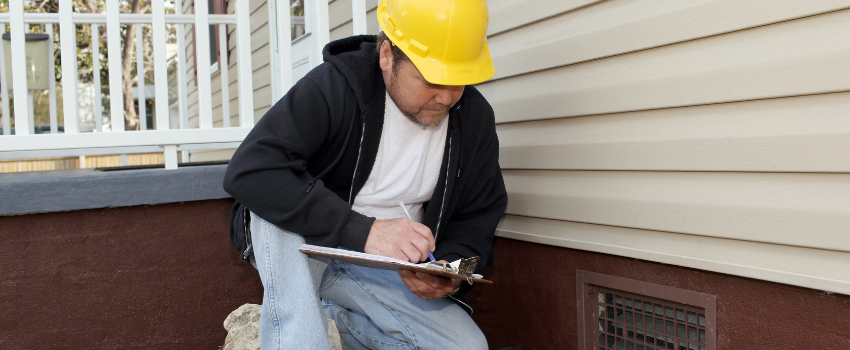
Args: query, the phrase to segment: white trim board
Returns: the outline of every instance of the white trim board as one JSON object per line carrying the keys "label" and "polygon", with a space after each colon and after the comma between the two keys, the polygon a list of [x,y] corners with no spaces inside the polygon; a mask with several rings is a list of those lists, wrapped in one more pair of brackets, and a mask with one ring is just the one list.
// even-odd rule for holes
{"label": "white trim board", "polygon": [[734,240],[646,230],[506,215],[497,230],[497,236],[525,241],[626,257],[768,281],[850,295],[850,253]]}
{"label": "white trim board", "polygon": [[685,234],[840,251],[850,253],[850,181],[850,174],[712,172],[604,171],[503,170],[503,175],[509,198],[507,214]]}

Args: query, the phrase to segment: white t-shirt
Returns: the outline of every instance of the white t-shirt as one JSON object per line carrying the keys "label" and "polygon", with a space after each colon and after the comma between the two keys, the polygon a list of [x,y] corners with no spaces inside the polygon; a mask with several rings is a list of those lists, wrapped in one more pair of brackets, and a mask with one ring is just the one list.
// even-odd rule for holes
{"label": "white t-shirt", "polygon": [[355,198],[352,209],[362,214],[379,219],[406,218],[404,211],[399,206],[400,201],[404,202],[414,221],[421,222],[423,214],[422,204],[430,200],[438,179],[447,135],[448,114],[439,125],[434,127],[423,127],[413,122],[406,117],[387,94],[383,129],[376,160],[369,176],[363,187]]}

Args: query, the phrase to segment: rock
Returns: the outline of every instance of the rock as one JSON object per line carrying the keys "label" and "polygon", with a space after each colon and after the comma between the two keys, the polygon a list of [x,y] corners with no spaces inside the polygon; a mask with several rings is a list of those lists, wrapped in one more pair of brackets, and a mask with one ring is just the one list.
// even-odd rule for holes
{"label": "rock", "polygon": [[343,350],[342,341],[335,322],[333,319],[328,318],[328,330],[327,334],[330,345],[331,350]]}
{"label": "rock", "polygon": [[259,331],[259,324],[261,312],[261,305],[253,304],[244,304],[230,314],[225,320],[223,324],[228,333],[224,345],[220,350],[260,350]]}
{"label": "rock", "polygon": [[[221,350],[260,350],[259,333],[259,323],[261,312],[261,305],[253,304],[244,304],[230,314],[225,320],[223,324],[228,333]],[[332,350],[343,350],[342,342],[337,328],[335,323],[332,319],[328,319],[328,331],[327,336]]]}

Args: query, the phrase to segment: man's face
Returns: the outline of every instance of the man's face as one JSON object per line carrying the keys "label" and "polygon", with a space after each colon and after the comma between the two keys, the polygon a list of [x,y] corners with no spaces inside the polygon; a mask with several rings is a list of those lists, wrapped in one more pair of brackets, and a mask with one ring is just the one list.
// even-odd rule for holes
{"label": "man's face", "polygon": [[399,67],[393,67],[393,59],[389,40],[384,40],[380,52],[380,64],[388,93],[399,108],[411,121],[423,126],[437,126],[447,114],[448,110],[458,102],[464,92],[464,86],[435,85],[426,81],[414,64],[407,60],[400,61]]}

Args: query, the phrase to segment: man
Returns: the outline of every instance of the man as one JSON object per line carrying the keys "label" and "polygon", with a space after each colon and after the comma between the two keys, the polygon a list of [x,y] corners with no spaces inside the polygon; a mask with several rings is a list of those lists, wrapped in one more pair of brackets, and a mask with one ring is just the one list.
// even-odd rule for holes
{"label": "man", "polygon": [[[311,258],[297,251],[301,243],[342,248],[417,262],[428,260],[429,251],[445,262],[479,255],[478,273],[494,260],[492,246],[495,228],[506,207],[507,198],[498,162],[498,145],[492,108],[474,87],[467,86],[493,77],[493,68],[486,42],[487,10],[485,0],[448,1],[384,0],[377,9],[384,35],[351,37],[330,43],[324,48],[324,63],[305,75],[257,124],[233,156],[224,181],[225,189],[248,209],[255,264],[265,287],[259,336],[263,349],[327,349],[325,316],[335,320],[346,348],[487,349],[486,339],[470,317],[463,297],[472,287],[462,281],[407,271],[394,272]],[[404,209],[410,210],[413,220],[407,220]]]}

